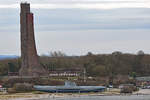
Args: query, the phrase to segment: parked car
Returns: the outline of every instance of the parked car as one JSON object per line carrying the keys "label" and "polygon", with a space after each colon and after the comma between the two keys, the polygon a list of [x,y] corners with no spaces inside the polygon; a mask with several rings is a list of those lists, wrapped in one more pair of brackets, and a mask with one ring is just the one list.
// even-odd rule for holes
{"label": "parked car", "polygon": [[150,89],[150,86],[143,86],[142,89]]}

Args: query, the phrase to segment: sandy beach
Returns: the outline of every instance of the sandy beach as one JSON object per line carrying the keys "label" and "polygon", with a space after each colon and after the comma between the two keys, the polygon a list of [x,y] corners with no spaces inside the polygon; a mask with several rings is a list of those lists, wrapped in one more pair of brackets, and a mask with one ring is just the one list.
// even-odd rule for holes
{"label": "sandy beach", "polygon": [[[36,93],[24,93],[8,94],[1,94],[0,96],[0,100],[31,100],[42,99],[53,98],[51,99],[57,98],[72,97],[88,96],[116,96],[114,95],[122,96],[126,94],[120,94],[118,89],[113,89],[105,92],[97,93],[73,93],[75,94],[69,93],[64,93],[66,94],[62,93],[38,93],[40,94]],[[150,89],[141,89],[137,92],[132,93],[134,94],[128,94],[131,95],[150,95]]]}
{"label": "sandy beach", "polygon": [[150,95],[150,89],[139,89],[139,91],[132,93],[134,94],[138,94],[141,95],[139,94],[144,95]]}

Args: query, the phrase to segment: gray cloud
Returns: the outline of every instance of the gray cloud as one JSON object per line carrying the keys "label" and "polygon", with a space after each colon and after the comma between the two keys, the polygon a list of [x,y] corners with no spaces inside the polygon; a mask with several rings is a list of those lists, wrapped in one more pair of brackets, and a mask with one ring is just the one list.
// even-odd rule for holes
{"label": "gray cloud", "polygon": [[133,1],[133,3],[137,2],[141,3],[142,2],[149,2],[149,0],[2,0],[1,3],[3,4],[7,4],[18,3],[28,1],[26,2],[35,3],[88,3],[89,1],[89,3],[93,2],[100,3],[113,3],[111,2],[115,3],[113,2],[118,3],[122,2],[120,3],[128,2],[132,3]]}
{"label": "gray cloud", "polygon": [[[42,30],[44,30],[48,31],[53,30],[76,30],[97,29],[148,29],[150,24],[150,18],[149,9],[123,9],[105,10],[77,10],[73,9],[71,10],[63,9],[65,10],[59,9],[61,10],[35,10],[35,20],[39,20],[36,22],[36,26],[39,31]],[[43,16],[38,16],[38,15],[42,15]]]}
{"label": "gray cloud", "polygon": [[[95,53],[110,53],[117,50],[124,52],[130,52],[134,53],[141,49],[145,51],[145,52],[149,52],[148,50],[150,49],[148,46],[149,41],[148,37],[150,36],[149,34],[150,30],[135,30],[131,29],[133,30],[92,30],[74,31],[60,31],[62,32],[55,31],[39,32],[37,32],[37,38],[38,50],[43,53],[45,53],[49,51],[60,50],[65,52],[69,54],[84,54],[88,52],[89,51],[91,51]],[[48,45],[43,45],[46,44]]]}
{"label": "gray cloud", "polygon": [[22,1],[22,2],[26,2],[26,1],[30,3],[31,3],[31,7],[37,9],[63,9],[61,8],[66,9],[70,9],[74,8],[79,9],[106,9],[123,8],[150,8],[150,1],[148,0],[21,0],[21,1],[19,0],[4,0],[6,1],[1,1],[0,8],[19,8],[19,3]]}
{"label": "gray cloud", "polygon": [[[40,9],[31,9],[34,14],[35,18],[35,31],[37,46],[39,54],[46,53],[50,51],[60,50],[65,52],[68,54],[84,54],[90,51],[97,53],[109,53],[113,51],[118,50],[125,52],[136,52],[141,49],[149,53],[150,48],[148,47],[150,40],[149,41],[150,33],[150,28],[149,30],[150,22],[150,17],[149,8],[133,8],[111,9],[107,10],[101,9],[97,10],[93,9]],[[10,9],[0,9],[0,36],[1,34],[0,41],[0,54],[20,54],[20,42],[19,13],[20,13],[19,9]]]}

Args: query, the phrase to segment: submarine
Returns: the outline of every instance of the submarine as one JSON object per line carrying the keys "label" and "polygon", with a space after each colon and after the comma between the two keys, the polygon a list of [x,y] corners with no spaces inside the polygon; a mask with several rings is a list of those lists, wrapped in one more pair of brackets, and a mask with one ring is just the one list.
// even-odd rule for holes
{"label": "submarine", "polygon": [[33,86],[35,90],[44,92],[57,93],[81,93],[96,92],[102,92],[106,90],[106,87],[104,86],[77,86],[75,82],[65,81],[65,85],[63,86],[47,86],[43,85],[45,86],[39,85],[35,85]]}

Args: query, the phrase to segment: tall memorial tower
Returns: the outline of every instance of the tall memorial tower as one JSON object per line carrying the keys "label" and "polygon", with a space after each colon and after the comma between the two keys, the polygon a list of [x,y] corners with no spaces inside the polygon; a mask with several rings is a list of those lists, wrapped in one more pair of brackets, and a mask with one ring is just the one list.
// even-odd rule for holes
{"label": "tall memorial tower", "polygon": [[20,20],[20,24],[21,40],[21,69],[19,71],[19,75],[22,76],[34,76],[47,75],[46,70],[40,65],[39,60],[37,53],[35,42],[34,31],[33,13],[30,12],[30,4],[28,3],[21,3],[21,7]]}

